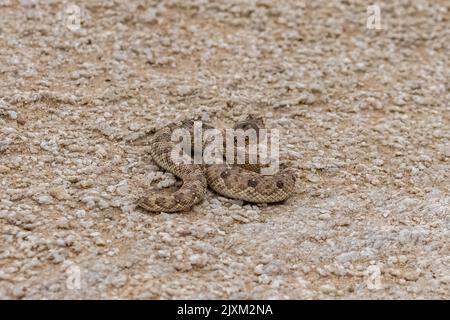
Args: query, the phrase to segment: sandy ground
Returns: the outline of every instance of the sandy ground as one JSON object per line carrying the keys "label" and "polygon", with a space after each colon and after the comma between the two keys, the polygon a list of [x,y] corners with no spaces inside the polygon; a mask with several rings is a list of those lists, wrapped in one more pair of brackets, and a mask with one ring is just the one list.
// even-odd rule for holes
{"label": "sandy ground", "polygon": [[[332,298],[450,298],[450,5],[448,1],[377,1],[381,8],[381,30],[367,28],[368,13],[365,1],[184,1],[111,1],[1,0],[0,27],[0,299],[57,298],[243,298],[305,299]],[[300,179],[297,193],[283,204],[254,206],[220,197],[209,190],[206,199],[189,213],[152,215],[136,208],[136,199],[154,189],[179,185],[171,174],[161,172],[149,156],[147,144],[153,130],[181,117],[200,115],[219,125],[230,125],[250,111],[267,117],[267,127],[280,129],[282,163],[297,169]]]}

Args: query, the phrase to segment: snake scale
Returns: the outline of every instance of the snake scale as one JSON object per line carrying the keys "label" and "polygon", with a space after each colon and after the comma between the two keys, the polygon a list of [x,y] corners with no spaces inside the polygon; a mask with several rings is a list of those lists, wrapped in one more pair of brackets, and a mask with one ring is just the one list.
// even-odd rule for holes
{"label": "snake scale", "polygon": [[[284,201],[294,193],[296,177],[294,170],[289,168],[281,170],[273,175],[263,175],[258,172],[257,167],[250,165],[231,165],[226,163],[218,164],[191,164],[175,163],[170,156],[175,144],[171,140],[172,131],[183,127],[193,133],[193,119],[173,123],[157,131],[150,142],[150,153],[154,161],[161,167],[183,180],[182,186],[176,191],[172,193],[155,193],[138,200],[138,206],[148,211],[169,213],[189,210],[194,205],[200,202],[204,197],[208,186],[220,195],[230,198],[242,200],[252,203],[272,203]],[[236,124],[235,128],[260,128],[264,120],[251,115],[243,121]]]}

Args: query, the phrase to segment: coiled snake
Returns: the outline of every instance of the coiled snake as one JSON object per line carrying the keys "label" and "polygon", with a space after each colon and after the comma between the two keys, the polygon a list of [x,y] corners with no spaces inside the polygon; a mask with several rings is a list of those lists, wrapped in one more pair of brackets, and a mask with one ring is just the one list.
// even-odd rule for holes
{"label": "coiled snake", "polygon": [[[224,163],[220,164],[195,164],[175,163],[170,155],[175,145],[171,140],[172,133],[178,129],[185,129],[193,133],[194,120],[188,120],[171,124],[157,131],[150,142],[150,153],[155,162],[162,168],[172,173],[183,181],[182,186],[175,192],[166,194],[156,193],[140,199],[137,204],[144,209],[154,212],[165,212],[169,213],[189,210],[194,205],[200,202],[204,197],[208,186],[217,193],[226,197],[242,200],[253,203],[269,203],[280,202],[291,196],[295,190],[296,175],[293,169],[283,169],[272,175],[260,175],[258,165],[241,165]],[[260,118],[250,115],[243,121],[234,127],[245,130],[249,128],[262,128],[264,121]],[[207,129],[211,127],[206,125]]]}

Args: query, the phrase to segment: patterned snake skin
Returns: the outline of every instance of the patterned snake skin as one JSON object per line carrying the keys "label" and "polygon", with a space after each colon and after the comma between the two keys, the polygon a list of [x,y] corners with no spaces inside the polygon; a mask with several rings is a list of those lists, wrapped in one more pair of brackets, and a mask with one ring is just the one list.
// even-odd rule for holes
{"label": "patterned snake skin", "polygon": [[[150,153],[155,162],[161,167],[183,180],[183,184],[180,189],[170,194],[158,193],[140,199],[137,204],[144,209],[154,212],[173,212],[186,211],[203,199],[208,186],[217,193],[226,197],[242,200],[253,203],[269,203],[280,202],[291,196],[295,190],[296,175],[293,169],[284,169],[273,175],[263,175],[257,172],[260,166],[256,165],[202,164],[175,164],[170,156],[175,144],[171,140],[172,131],[181,128],[186,129],[193,134],[193,120],[173,123],[157,131],[150,143]],[[264,125],[262,119],[251,116],[239,123],[234,127],[244,129],[253,128],[257,129]],[[207,125],[206,128],[213,128]]]}

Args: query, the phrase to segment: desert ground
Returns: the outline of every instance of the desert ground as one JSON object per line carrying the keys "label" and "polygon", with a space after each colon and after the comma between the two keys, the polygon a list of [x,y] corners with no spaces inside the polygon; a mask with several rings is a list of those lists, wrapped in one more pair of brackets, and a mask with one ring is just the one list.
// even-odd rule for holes
{"label": "desert ground", "polygon": [[[328,1],[222,0],[114,1],[0,0],[0,299],[450,299],[450,3],[446,1],[377,1],[379,14],[364,1]],[[180,180],[157,166],[149,155],[148,143],[155,131],[177,119],[198,116],[220,126],[230,126],[250,112],[265,117],[267,127],[280,130],[280,152],[282,165],[296,169],[299,178],[296,193],[284,203],[255,205],[222,197],[209,190],[204,200],[188,212],[151,214],[135,206],[139,197],[154,192],[168,192],[180,186]]]}

